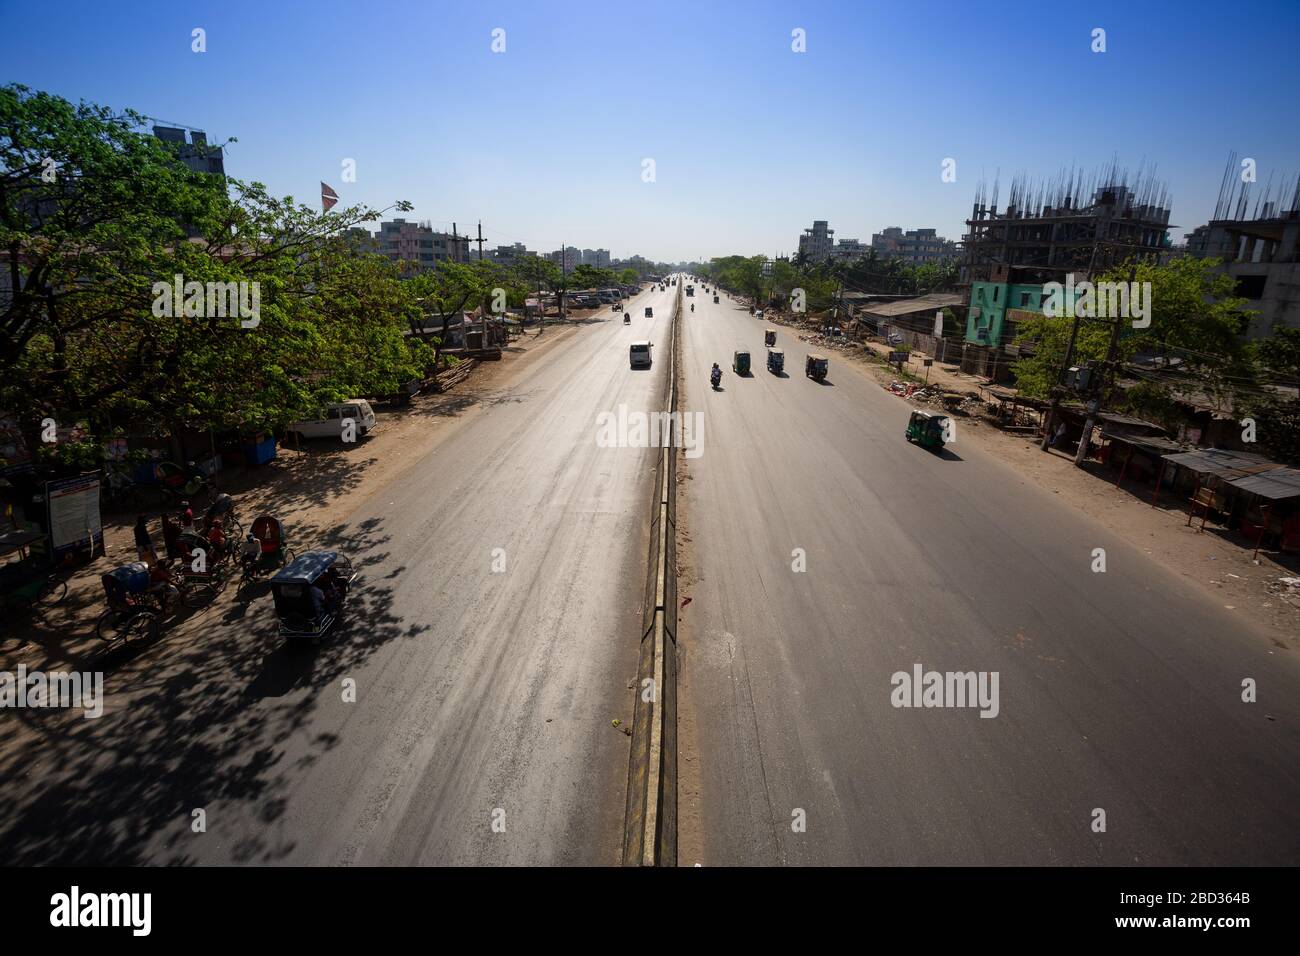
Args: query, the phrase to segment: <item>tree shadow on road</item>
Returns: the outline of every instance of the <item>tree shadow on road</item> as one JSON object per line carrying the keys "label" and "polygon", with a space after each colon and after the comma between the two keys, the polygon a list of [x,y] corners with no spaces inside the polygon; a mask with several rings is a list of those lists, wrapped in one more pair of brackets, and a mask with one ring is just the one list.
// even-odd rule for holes
{"label": "tree shadow on road", "polygon": [[0,856],[7,865],[65,864],[188,865],[198,861],[193,845],[216,837],[191,831],[192,811],[203,808],[213,823],[220,821],[220,808],[234,803],[255,804],[254,815],[266,825],[242,839],[230,854],[236,862],[265,864],[282,860],[296,848],[273,825],[287,809],[283,797],[293,776],[339,742],[336,735],[318,735],[309,742],[309,755],[287,766],[286,743],[306,728],[319,707],[376,651],[394,640],[418,636],[427,627],[407,625],[391,613],[395,580],[365,573],[385,559],[389,538],[376,519],[353,529],[338,527],[317,532],[317,546],[345,551],[362,574],[349,594],[344,623],[322,647],[311,649],[286,648],[276,634],[276,618],[269,600],[251,603],[242,617],[222,619],[217,608],[182,646],[111,649],[76,666],[104,671],[104,714],[87,720],[80,710],[6,709],[0,717],[6,745],[0,760]]}

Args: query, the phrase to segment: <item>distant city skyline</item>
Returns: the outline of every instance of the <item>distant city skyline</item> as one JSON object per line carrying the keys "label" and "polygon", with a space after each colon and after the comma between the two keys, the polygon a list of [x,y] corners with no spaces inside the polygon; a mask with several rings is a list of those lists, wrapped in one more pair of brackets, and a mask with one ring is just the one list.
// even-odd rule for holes
{"label": "distant city skyline", "polygon": [[[1229,151],[1257,162],[1259,187],[1300,171],[1300,124],[1293,122],[1300,7],[1287,3],[1239,3],[1230,17],[1212,3],[1089,4],[1085,12],[1020,2],[983,7],[939,2],[866,8],[858,4],[659,4],[653,11],[573,1],[561,7],[482,3],[353,5],[325,0],[308,6],[137,3],[125,8],[74,2],[53,34],[44,9],[11,4],[0,43],[1,79],[203,130],[212,142],[228,141],[226,172],[317,207],[320,180],[338,190],[341,206],[362,203],[383,211],[399,198],[415,203],[407,218],[468,234],[481,219],[486,248],[521,242],[540,253],[571,246],[675,262],[735,254],[794,255],[796,236],[815,219],[862,241],[889,226],[934,229],[959,241],[979,182],[1022,174],[1045,180],[1067,167],[1146,166],[1170,186],[1173,243],[1210,219]],[[588,83],[569,111],[539,110],[541,92],[563,90],[591,69],[609,74],[608,81]],[[791,32],[805,30],[806,53],[792,52]],[[1106,52],[1091,51],[1096,28],[1106,30]],[[191,51],[194,29],[203,29],[207,52]],[[494,29],[504,30],[505,52],[492,53]],[[955,161],[955,182],[940,178],[948,159]],[[398,96],[389,71],[405,77]],[[473,78],[449,87],[444,76]]]}

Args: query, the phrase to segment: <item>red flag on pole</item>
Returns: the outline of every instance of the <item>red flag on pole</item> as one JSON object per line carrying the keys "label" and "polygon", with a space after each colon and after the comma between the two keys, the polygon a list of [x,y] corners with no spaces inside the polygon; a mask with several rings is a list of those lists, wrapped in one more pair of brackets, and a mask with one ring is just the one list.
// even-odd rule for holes
{"label": "red flag on pole", "polygon": [[328,212],[333,206],[337,204],[339,198],[333,188],[321,181],[321,199],[323,212]]}

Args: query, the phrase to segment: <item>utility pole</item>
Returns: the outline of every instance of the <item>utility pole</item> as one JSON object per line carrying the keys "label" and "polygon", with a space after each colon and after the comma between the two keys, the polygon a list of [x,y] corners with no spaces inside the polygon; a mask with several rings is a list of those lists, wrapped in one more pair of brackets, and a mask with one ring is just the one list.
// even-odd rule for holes
{"label": "utility pole", "polygon": [[1066,304],[1073,316],[1073,323],[1065,357],[1059,373],[1057,383],[1052,389],[1052,399],[1045,425],[1045,433],[1040,446],[1041,451],[1048,451],[1052,437],[1052,430],[1059,411],[1060,399],[1060,392],[1064,385],[1065,377],[1071,365],[1079,327],[1079,318],[1075,311],[1073,301]]}
{"label": "utility pole", "polygon": [[481,263],[483,257],[483,239],[481,227],[481,219],[478,223],[477,235],[478,251],[478,258]]}
{"label": "utility pole", "polygon": [[[1128,320],[1126,316],[1114,316],[1106,359],[1098,382],[1093,383],[1093,396],[1078,447],[1074,462],[1076,466],[1081,467],[1087,455],[1091,433],[1096,417],[1100,411],[1101,401],[1104,384],[1100,379],[1110,374],[1114,367],[1118,348],[1118,341],[1123,322]],[[1136,279],[1136,265],[1130,267],[1129,286],[1131,290]]]}
{"label": "utility pole", "polygon": [[566,245],[562,240],[560,253],[561,257],[562,279],[561,287],[559,291],[559,311],[561,319],[565,319],[564,301],[567,290],[567,258]]}

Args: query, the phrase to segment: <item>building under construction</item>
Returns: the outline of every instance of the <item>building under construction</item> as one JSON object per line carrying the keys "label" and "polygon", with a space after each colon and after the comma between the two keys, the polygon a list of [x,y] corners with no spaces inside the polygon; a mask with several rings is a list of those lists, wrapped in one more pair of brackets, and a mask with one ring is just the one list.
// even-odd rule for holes
{"label": "building under construction", "polygon": [[1213,219],[1187,236],[1188,255],[1222,259],[1222,269],[1236,280],[1235,294],[1247,300],[1245,308],[1252,313],[1246,333],[1248,339],[1268,338],[1282,328],[1300,328],[1300,176],[1284,177],[1275,185],[1271,175],[1260,194],[1257,182],[1238,165],[1236,154],[1230,154],[1223,176]]}
{"label": "building under construction", "polygon": [[962,370],[998,381],[1009,380],[1011,363],[1022,353],[1017,343],[1019,324],[1042,315],[1046,283],[1090,280],[1133,259],[1157,261],[1170,252],[1168,189],[1141,169],[1134,180],[1113,163],[1090,174],[1074,169],[1042,184],[1021,176],[1012,181],[1006,209],[998,210],[999,188],[996,180],[987,202],[985,185],[978,186],[971,219],[967,220],[960,282],[967,294],[965,345],[962,358]]}
{"label": "building under construction", "polygon": [[999,185],[996,179],[988,200],[983,182],[977,189],[971,218],[967,220],[961,281],[963,285],[1010,276],[1022,284],[1061,281],[1070,272],[1079,280],[1100,274],[1133,258],[1156,260],[1169,249],[1169,198],[1167,187],[1155,180],[1154,173],[1140,171],[1131,183],[1127,172],[1113,164],[1090,173],[1073,169],[1047,182],[1034,182],[1023,176],[1013,179],[1005,209],[998,211]]}

